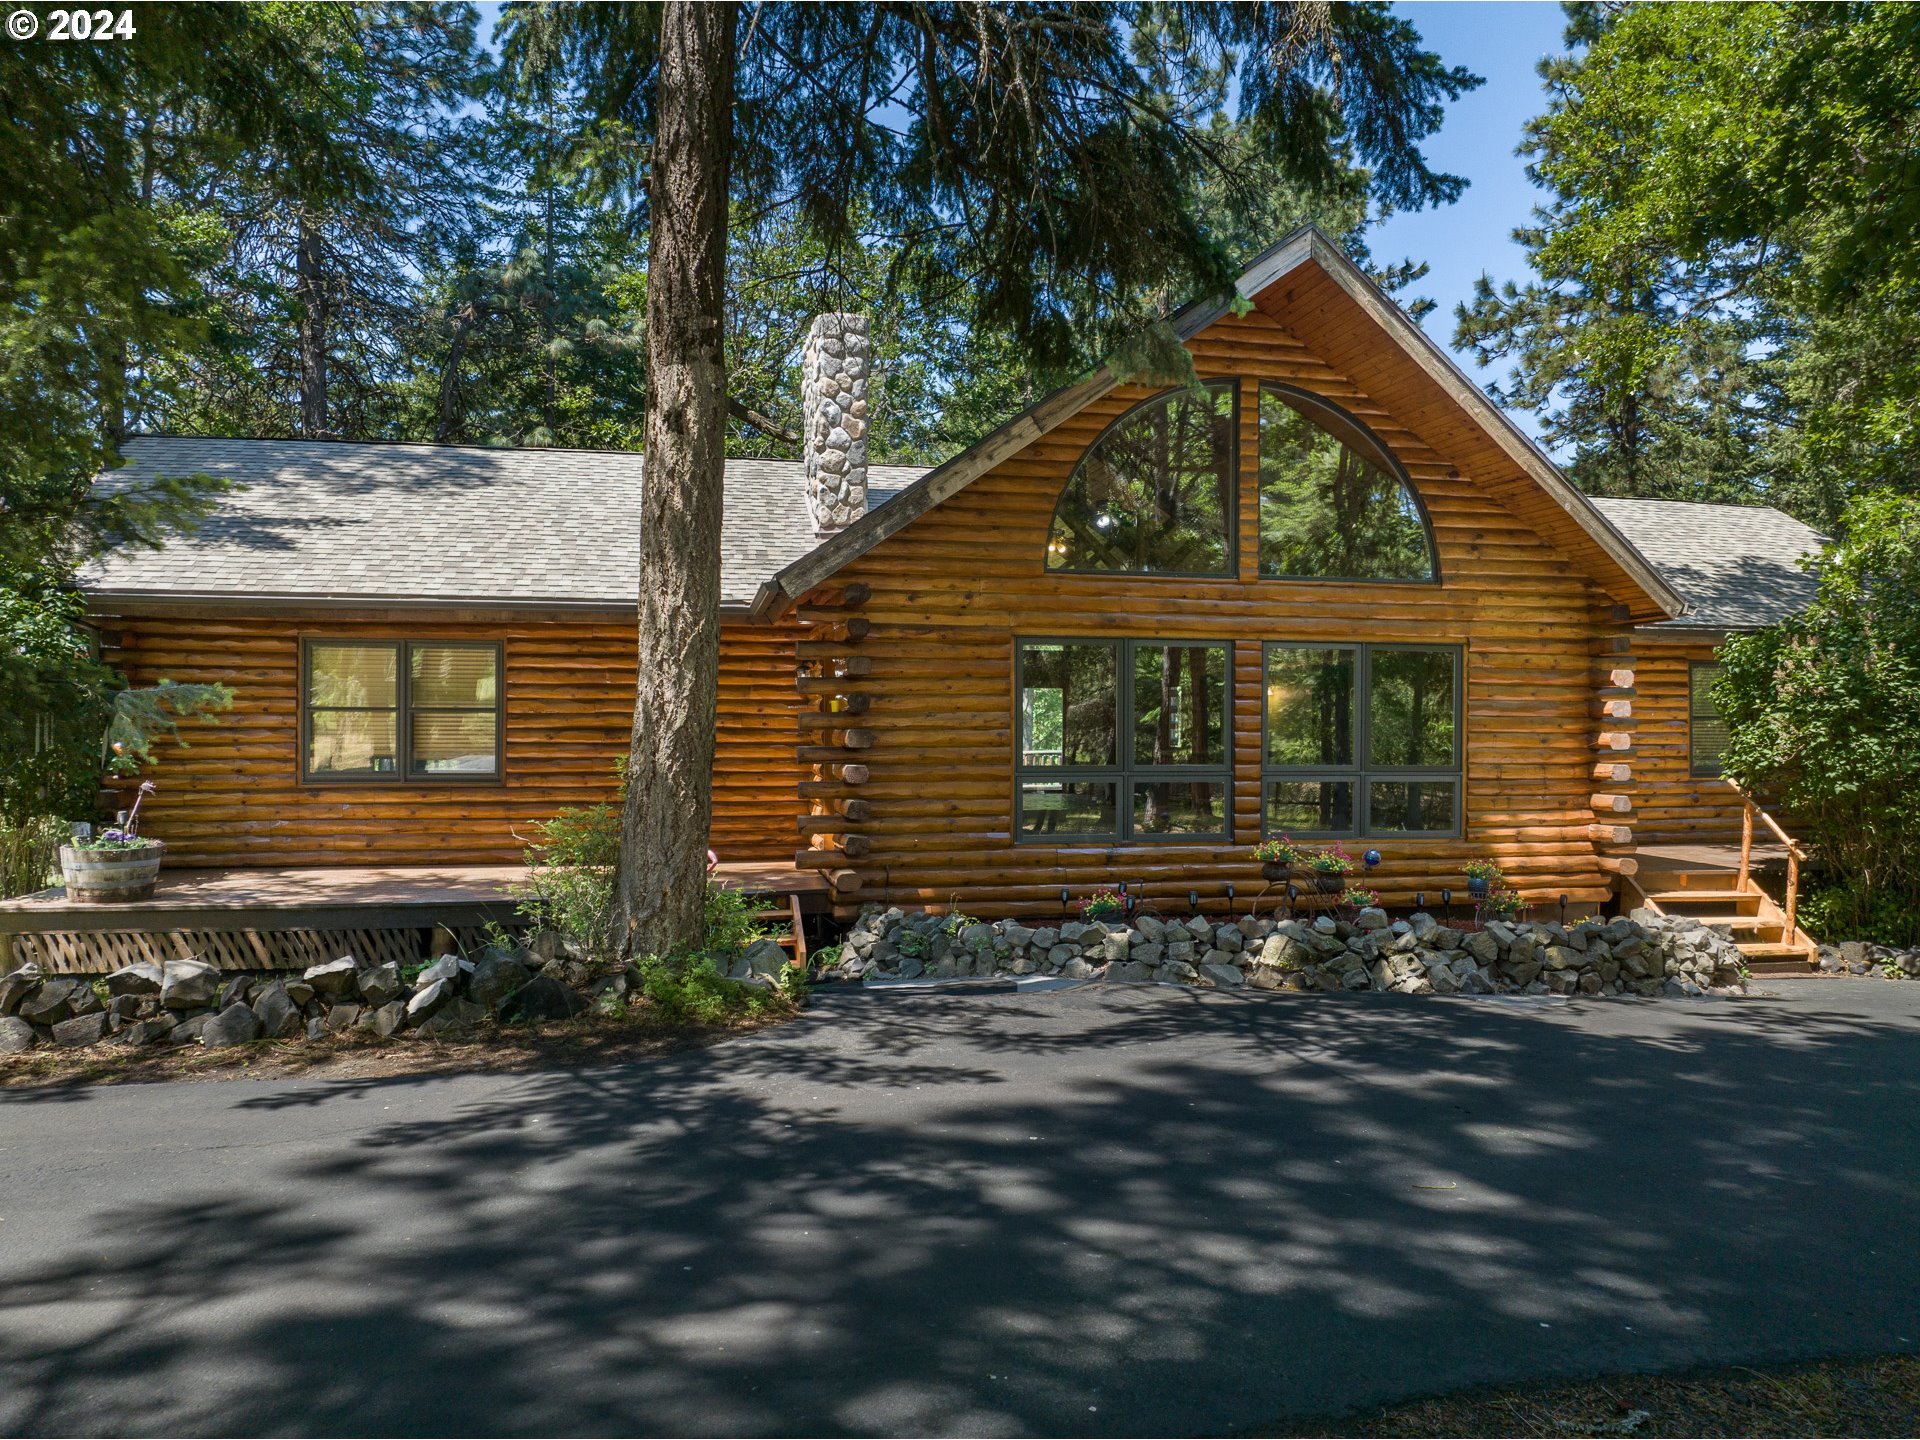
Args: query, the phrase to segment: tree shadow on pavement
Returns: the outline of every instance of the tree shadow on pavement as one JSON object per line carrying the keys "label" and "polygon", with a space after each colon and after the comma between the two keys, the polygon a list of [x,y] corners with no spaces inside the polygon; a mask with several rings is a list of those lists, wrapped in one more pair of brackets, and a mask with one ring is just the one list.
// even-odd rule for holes
{"label": "tree shadow on pavement", "polygon": [[194,1088],[259,1140],[147,1195],[103,1195],[55,1252],[0,1260],[0,1427],[10,1433],[1214,1433],[1479,1383],[1876,1348],[1920,1332],[1920,1257],[1900,1238],[1920,1196],[1920,1032],[1911,1016],[1815,1004],[1518,1006],[1391,996],[1315,997],[1094,988],[1039,997],[830,997],[796,1025],[639,1064],[579,1073]]}

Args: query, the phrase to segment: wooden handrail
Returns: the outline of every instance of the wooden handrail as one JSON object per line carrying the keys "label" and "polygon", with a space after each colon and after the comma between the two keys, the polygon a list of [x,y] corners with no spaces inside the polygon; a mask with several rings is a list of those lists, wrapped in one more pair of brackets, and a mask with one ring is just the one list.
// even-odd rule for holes
{"label": "wooden handrail", "polygon": [[1787,853],[1787,877],[1784,911],[1784,940],[1791,945],[1797,932],[1797,897],[1800,864],[1805,857],[1804,851],[1782,828],[1772,816],[1762,807],[1736,782],[1727,776],[1722,780],[1739,795],[1743,804],[1739,883],[1742,890],[1748,887],[1755,816],[1759,818],[1783,845]]}

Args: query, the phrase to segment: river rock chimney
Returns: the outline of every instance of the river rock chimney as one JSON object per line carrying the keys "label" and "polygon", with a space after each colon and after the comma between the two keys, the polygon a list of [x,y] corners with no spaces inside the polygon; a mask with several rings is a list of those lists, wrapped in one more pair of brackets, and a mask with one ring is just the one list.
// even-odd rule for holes
{"label": "river rock chimney", "polygon": [[816,527],[822,534],[835,532],[860,519],[867,511],[867,446],[869,381],[871,376],[869,322],[863,314],[827,313],[814,317],[803,350],[803,448],[808,504]]}

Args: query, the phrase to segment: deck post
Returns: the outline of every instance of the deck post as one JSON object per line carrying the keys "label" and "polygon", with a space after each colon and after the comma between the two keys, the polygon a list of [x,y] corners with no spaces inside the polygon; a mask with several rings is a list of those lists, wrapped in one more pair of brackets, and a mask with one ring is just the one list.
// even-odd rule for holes
{"label": "deck post", "polygon": [[1743,890],[1748,888],[1750,876],[1750,860],[1753,841],[1755,805],[1753,801],[1742,793],[1743,804],[1739,875],[1739,888]]}
{"label": "deck post", "polygon": [[1799,849],[1790,843],[1788,849],[1785,903],[1785,920],[1783,942],[1790,945],[1796,943],[1797,925],[1797,895],[1799,868]]}

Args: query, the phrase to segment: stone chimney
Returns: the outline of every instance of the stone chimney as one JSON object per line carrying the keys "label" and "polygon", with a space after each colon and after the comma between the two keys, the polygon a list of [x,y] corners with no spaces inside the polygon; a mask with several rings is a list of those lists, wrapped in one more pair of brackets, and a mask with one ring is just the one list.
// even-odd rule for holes
{"label": "stone chimney", "polygon": [[868,318],[857,314],[831,313],[818,315],[810,326],[803,353],[803,449],[808,503],[816,527],[822,534],[835,532],[860,519],[867,511],[867,441],[870,368]]}

